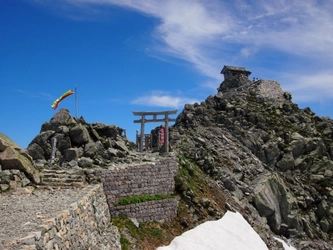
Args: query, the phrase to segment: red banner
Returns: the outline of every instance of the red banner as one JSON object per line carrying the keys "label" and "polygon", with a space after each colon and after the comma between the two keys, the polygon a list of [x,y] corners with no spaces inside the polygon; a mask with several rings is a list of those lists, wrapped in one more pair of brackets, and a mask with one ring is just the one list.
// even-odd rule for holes
{"label": "red banner", "polygon": [[159,134],[159,141],[161,145],[164,145],[165,143],[165,128],[164,127],[160,127]]}

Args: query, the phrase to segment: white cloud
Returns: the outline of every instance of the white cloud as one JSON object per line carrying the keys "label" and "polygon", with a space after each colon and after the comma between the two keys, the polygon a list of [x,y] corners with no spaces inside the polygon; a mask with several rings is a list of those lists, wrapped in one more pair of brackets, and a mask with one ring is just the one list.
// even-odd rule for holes
{"label": "white cloud", "polygon": [[43,92],[34,92],[28,91],[21,89],[13,89],[14,92],[22,93],[21,94],[30,98],[46,99],[49,100],[55,99],[56,97],[47,93]]}
{"label": "white cloud", "polygon": [[[247,38],[239,35],[237,39],[242,39],[245,43],[255,43],[264,46],[268,46],[284,52],[299,56],[308,56],[317,58],[319,53],[323,56],[327,57],[327,52],[331,50],[333,43],[333,27],[331,24],[333,20],[333,15],[331,10],[333,9],[333,1],[325,1],[325,3],[319,3],[320,1],[294,1],[256,1],[250,13],[254,13],[252,19],[250,14],[241,12],[238,18],[243,16],[246,23],[252,25],[252,31]],[[332,53],[330,55],[332,63]]]}
{"label": "white cloud", "polygon": [[[265,64],[274,60],[280,65],[292,65],[299,69],[301,65],[294,64],[293,59],[286,60],[281,58],[294,58],[305,61],[308,65],[312,63],[320,66],[322,71],[332,68],[333,58],[333,0],[308,1],[290,0],[237,0],[233,1],[221,0],[167,0],[163,1],[157,0],[66,0],[66,3],[78,8],[79,7],[89,10],[89,6],[100,7],[105,5],[123,7],[155,18],[160,21],[156,24],[152,37],[155,39],[148,51],[156,54],[155,58],[163,58],[163,56],[171,56],[188,62],[200,73],[215,80],[220,79],[219,72],[224,64],[241,64],[245,62]],[[326,79],[326,75],[317,74],[313,81],[317,82]],[[320,89],[330,91],[331,87],[324,83]],[[310,65],[298,71],[303,74],[308,72]],[[305,92],[306,88],[294,88],[294,91],[300,93]],[[283,69],[288,73],[292,73],[292,68],[287,66]]]}
{"label": "white cloud", "polygon": [[325,102],[333,98],[333,87],[332,89],[333,81],[333,72],[320,72],[309,75],[287,75],[286,78],[288,78],[290,82],[286,88],[289,92],[293,93],[293,100],[303,103],[306,102]]}
{"label": "white cloud", "polygon": [[164,43],[164,51],[191,62],[210,77],[209,67],[203,67],[202,61],[208,63],[215,60],[209,52],[208,47],[223,50],[223,38],[227,38],[228,42],[243,44],[253,44],[272,47],[285,52],[301,55],[305,52],[326,52],[332,48],[333,38],[333,17],[332,13],[333,1],[309,1],[287,0],[279,1],[253,0],[247,1],[241,0],[233,1],[195,0],[191,1],[171,0],[162,1],[156,0],[137,1],[133,0],[66,0],[75,7],[89,4],[93,6],[114,5],[130,9],[158,18],[160,22],[155,31],[155,35]]}
{"label": "white cloud", "polygon": [[140,105],[155,107],[175,108],[177,109],[183,107],[185,104],[199,102],[196,100],[180,96],[178,96],[166,93],[166,92],[155,91],[150,94],[134,99],[131,103],[133,104]]}
{"label": "white cloud", "polygon": [[249,57],[255,54],[258,50],[254,47],[245,47],[241,49],[240,54],[244,57]]}
{"label": "white cloud", "polygon": [[[215,92],[213,93],[217,92],[217,87],[218,89],[219,85],[217,85],[216,81],[206,81],[202,83],[201,82],[200,87],[212,90]],[[220,81],[222,81],[221,79],[224,77],[221,77]]]}

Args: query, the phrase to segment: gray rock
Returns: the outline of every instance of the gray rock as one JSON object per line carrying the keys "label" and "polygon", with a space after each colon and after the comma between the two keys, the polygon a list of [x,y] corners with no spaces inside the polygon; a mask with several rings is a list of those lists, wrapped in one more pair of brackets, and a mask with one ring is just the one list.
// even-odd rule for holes
{"label": "gray rock", "polygon": [[5,150],[6,148],[11,147],[15,149],[19,150],[20,148],[16,143],[4,134],[0,132],[0,152],[6,151]]}
{"label": "gray rock", "polygon": [[84,154],[86,157],[93,158],[96,156],[97,152],[97,146],[95,142],[90,142],[86,144],[84,148]]}
{"label": "gray rock", "polygon": [[12,173],[8,170],[3,170],[5,171],[0,171],[0,184],[9,184],[11,180],[15,179],[14,178]]}
{"label": "gray rock", "polygon": [[316,214],[316,215],[319,219],[320,221],[324,216],[325,215],[327,208],[328,210],[328,205],[326,200],[322,200],[317,207]]}
{"label": "gray rock", "polygon": [[89,158],[85,157],[81,157],[78,162],[78,165],[82,168],[91,168],[93,165],[93,160]]}
{"label": "gray rock", "polygon": [[266,177],[261,177],[257,180],[257,184],[254,191],[254,204],[258,211],[260,215],[266,217],[269,225],[273,232],[279,233],[281,225],[284,221],[289,227],[299,227],[298,222],[299,220],[296,215],[292,217],[288,217],[293,209],[297,209],[297,202],[295,198],[288,192],[284,183],[282,179],[276,174],[273,174]]}
{"label": "gray rock", "polygon": [[294,167],[294,158],[292,153],[290,152],[288,153],[284,153],[281,160],[278,162],[277,162],[276,166],[282,171],[292,170]]}
{"label": "gray rock", "polygon": [[69,148],[71,149],[67,149],[65,152],[65,160],[66,162],[77,161],[79,157],[79,156],[78,152],[76,148]]}
{"label": "gray rock", "polygon": [[115,139],[117,138],[118,132],[117,127],[113,125],[109,126],[101,123],[94,123],[93,125],[92,123],[92,128],[97,131],[98,135],[102,137],[110,138]]}
{"label": "gray rock", "polygon": [[323,231],[324,232],[328,232],[330,228],[330,225],[328,221],[324,216],[319,222],[320,227]]}
{"label": "gray rock", "polygon": [[40,178],[38,173],[31,158],[25,155],[19,154],[21,153],[13,148],[9,147],[8,146],[5,151],[1,153],[0,162],[4,170],[5,169],[17,169],[25,173],[30,180],[37,184],[40,182]]}
{"label": "gray rock", "polygon": [[76,160],[72,160],[68,162],[68,165],[72,168],[76,167],[77,165],[78,167],[78,164]]}
{"label": "gray rock", "polygon": [[21,179],[22,187],[24,187],[30,184],[31,182],[28,178],[24,177],[26,178]]}
{"label": "gray rock", "polygon": [[0,190],[3,192],[9,190],[10,186],[9,184],[0,184]]}
{"label": "gray rock", "polygon": [[88,131],[83,125],[79,124],[72,128],[71,128],[69,133],[70,135],[71,140],[74,145],[79,146],[84,145],[89,142],[89,133]]}
{"label": "gray rock", "polygon": [[45,153],[42,147],[40,146],[36,143],[31,143],[28,147],[29,154],[33,157],[34,160],[44,160],[45,158]]}
{"label": "gray rock", "polygon": [[63,126],[72,127],[76,125],[76,121],[75,120],[70,114],[68,110],[69,109],[62,108],[51,118],[50,122],[46,122],[42,125],[41,132],[50,130],[53,131],[61,131],[62,127],[60,126]]}
{"label": "gray rock", "polygon": [[272,142],[269,142],[262,147],[262,151],[259,154],[259,158],[265,163],[274,166],[276,163],[281,153],[281,150],[279,149],[277,144]]}
{"label": "gray rock", "polygon": [[121,151],[125,151],[128,152],[129,150],[126,146],[124,142],[122,141],[116,141],[115,144],[115,148],[121,150]]}
{"label": "gray rock", "polygon": [[117,156],[118,150],[114,148],[109,148],[107,151],[110,158],[115,157]]}

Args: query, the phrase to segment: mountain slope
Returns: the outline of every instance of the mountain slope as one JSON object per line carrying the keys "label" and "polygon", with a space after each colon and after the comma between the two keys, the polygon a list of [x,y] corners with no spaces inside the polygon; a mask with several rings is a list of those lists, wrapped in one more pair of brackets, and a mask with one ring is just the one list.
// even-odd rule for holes
{"label": "mountain slope", "polygon": [[225,80],[218,89],[218,93],[214,96],[209,96],[203,103],[191,105],[187,104],[174,125],[170,134],[170,142],[177,154],[181,155],[204,171],[219,187],[223,192],[230,193],[239,207],[243,208],[243,214],[267,243],[271,242],[269,234],[262,221],[263,217],[272,232],[290,239],[298,249],[332,249],[333,213],[332,204],[333,198],[332,179],[333,174],[332,149],[333,144],[332,139],[333,123],[331,119],[317,116],[308,108],[301,109],[291,101],[291,94],[282,90],[278,82],[265,80],[250,81],[246,76],[240,75]]}

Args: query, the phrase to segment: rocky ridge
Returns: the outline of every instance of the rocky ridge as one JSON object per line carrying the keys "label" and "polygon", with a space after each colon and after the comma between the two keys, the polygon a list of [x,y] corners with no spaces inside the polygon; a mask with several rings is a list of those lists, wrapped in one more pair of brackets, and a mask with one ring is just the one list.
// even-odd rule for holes
{"label": "rocky ridge", "polygon": [[[265,80],[250,81],[247,77],[240,75],[222,82],[215,96],[209,96],[205,101],[193,105],[187,104],[177,120],[170,133],[171,143],[178,154],[182,155],[197,165],[219,185],[223,192],[230,192],[239,208],[243,210],[243,214],[266,242],[270,244],[270,234],[275,234],[289,239],[297,249],[333,249],[333,211],[332,207],[333,195],[332,183],[333,171],[332,153],[333,139],[333,121],[328,118],[316,116],[309,108],[301,109],[292,101],[291,93],[283,92],[278,82]],[[182,193],[184,198],[192,191]],[[187,197],[189,202],[197,197]],[[264,225],[261,219],[265,220]]]}

